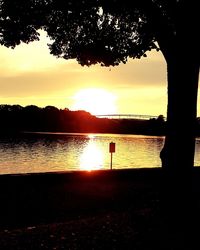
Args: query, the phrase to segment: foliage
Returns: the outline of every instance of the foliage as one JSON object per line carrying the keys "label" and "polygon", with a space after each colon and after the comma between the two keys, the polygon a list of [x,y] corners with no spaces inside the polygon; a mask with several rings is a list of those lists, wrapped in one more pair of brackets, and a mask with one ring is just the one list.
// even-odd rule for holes
{"label": "foliage", "polygon": [[125,63],[128,57],[135,58],[139,58],[146,55],[146,51],[153,49],[158,49],[158,45],[164,48],[165,39],[174,39],[181,20],[179,13],[180,9],[185,10],[189,1],[146,0],[125,1],[117,0],[98,0],[94,1],[90,0],[78,0],[74,1],[54,0],[1,0],[0,5],[0,44],[13,48],[21,42],[27,43],[31,41],[40,39],[37,30],[42,28],[47,31],[48,35],[53,41],[49,46],[50,50],[53,55],[67,59],[76,58],[81,65],[89,65],[99,63],[104,66],[117,65],[121,62]]}
{"label": "foliage", "polygon": [[144,134],[163,135],[165,132],[165,122],[159,118],[160,116],[156,119],[145,120],[133,119],[118,119],[98,118],[85,111],[71,111],[68,109],[59,109],[53,106],[49,106],[42,108],[38,107],[34,105],[30,105],[25,107],[18,105],[0,105],[0,117],[1,121],[0,126],[0,134],[10,133],[17,132],[17,133],[26,131],[33,132],[79,132],[102,133],[119,133],[140,134]]}
{"label": "foliage", "polygon": [[[193,166],[195,141],[194,130],[196,115],[196,108],[199,70],[199,44],[200,44],[198,12],[198,1],[194,0],[135,0],[131,1],[127,0],[62,0],[0,0],[0,44],[13,48],[22,42],[28,42],[39,39],[38,29],[42,29],[46,31],[51,40],[49,46],[51,54],[66,59],[75,59],[82,65],[90,65],[99,63],[103,66],[115,66],[122,62],[126,63],[129,58],[139,58],[146,55],[146,51],[154,49],[160,49],[167,63],[168,97],[167,120],[167,131],[165,143],[161,155],[162,164],[163,168],[178,169],[183,167],[188,170]],[[182,135],[180,128],[182,124],[182,117],[186,114],[186,123],[184,123],[184,140],[181,141]]]}

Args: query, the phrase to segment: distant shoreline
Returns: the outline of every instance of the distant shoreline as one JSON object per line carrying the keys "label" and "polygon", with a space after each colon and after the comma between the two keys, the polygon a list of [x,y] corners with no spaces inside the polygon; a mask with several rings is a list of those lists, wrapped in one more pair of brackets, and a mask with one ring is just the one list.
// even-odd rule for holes
{"label": "distant shoreline", "polygon": [[[103,135],[126,135],[135,136],[133,135],[140,136],[153,136],[157,137],[157,136],[165,138],[166,135],[162,134],[161,135],[155,134],[148,134],[142,133],[144,134],[138,133],[119,133],[109,132],[111,133],[103,132],[68,132],[50,131],[21,131],[13,132],[15,131],[9,132],[6,131],[2,132],[1,130],[0,135],[0,139],[1,137],[10,136],[14,136],[12,137],[23,135],[35,135],[54,135],[52,134],[59,135],[82,135],[86,134]],[[200,138],[200,135],[196,135],[195,139],[196,138]]]}
{"label": "distant shoreline", "polygon": [[165,137],[165,135],[163,134],[157,134],[141,133],[137,133],[119,132],[121,133],[115,132],[91,132],[93,131],[85,132],[67,131],[0,131],[0,137],[5,135],[6,136],[14,136],[28,134],[56,134],[60,135],[71,134],[77,135],[88,134],[95,134],[104,135],[108,134],[117,135],[133,135],[150,136],[158,136]]}
{"label": "distant shoreline", "polygon": [[[143,119],[119,119],[99,118],[83,110],[73,111],[66,108],[64,109],[59,109],[53,106],[46,106],[45,108],[41,108],[34,105],[29,105],[25,107],[18,105],[0,105],[0,114],[1,120],[0,127],[0,131],[4,131],[4,133],[10,134],[14,134],[23,131],[32,131],[36,132],[40,131],[49,132],[86,133],[102,133],[125,134],[158,135],[166,135],[166,130],[167,122],[164,116],[159,114],[157,118]],[[200,135],[200,119],[198,116],[196,120],[195,130],[196,135]]]}

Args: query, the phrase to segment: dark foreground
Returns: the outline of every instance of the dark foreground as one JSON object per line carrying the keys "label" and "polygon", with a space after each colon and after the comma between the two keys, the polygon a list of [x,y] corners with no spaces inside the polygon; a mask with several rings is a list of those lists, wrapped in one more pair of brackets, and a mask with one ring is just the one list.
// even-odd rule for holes
{"label": "dark foreground", "polygon": [[[1,197],[0,218],[1,223],[0,228],[0,250],[9,249],[35,250],[44,249],[70,249],[74,250],[95,249],[142,249],[146,250],[155,249],[200,249],[195,237],[188,236],[193,229],[188,227],[193,224],[188,224],[187,219],[187,213],[181,217],[180,227],[175,223],[168,217],[162,207],[162,190],[163,174],[161,169],[144,169],[140,170],[123,170],[65,173],[36,174],[24,175],[4,175],[0,176],[0,193]],[[198,206],[200,198],[200,169],[196,168],[194,172],[194,180],[195,194]],[[198,234],[199,227],[194,230]]]}

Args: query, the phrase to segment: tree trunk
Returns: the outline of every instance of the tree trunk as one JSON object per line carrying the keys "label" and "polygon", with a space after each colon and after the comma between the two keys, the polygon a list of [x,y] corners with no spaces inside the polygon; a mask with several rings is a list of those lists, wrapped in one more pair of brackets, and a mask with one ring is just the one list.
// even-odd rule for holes
{"label": "tree trunk", "polygon": [[161,153],[162,167],[171,171],[179,173],[181,171],[182,173],[190,171],[192,169],[194,162],[195,136],[195,126],[196,120],[197,100],[198,78],[199,67],[195,63],[191,63],[191,59],[183,58],[179,58],[167,61],[168,77],[168,98],[167,121],[167,132],[165,140],[165,144],[163,149]]}
{"label": "tree trunk", "polygon": [[[192,55],[179,49],[180,53],[176,51],[173,53],[173,57],[166,57],[168,74],[168,98],[167,121],[167,132],[164,146],[161,152],[162,167],[164,172],[164,213],[168,215],[167,219],[171,230],[175,233],[179,233],[181,238],[187,239],[191,239],[188,234],[194,234],[192,222],[193,223],[197,214],[193,212],[195,207],[194,203],[192,185],[192,171],[194,163],[195,141],[195,129],[197,105],[197,98],[198,82],[199,66],[198,62]],[[184,247],[186,243],[182,240]],[[191,245],[190,245],[189,249],[193,249]],[[195,216],[192,218],[192,214]],[[186,242],[191,242],[190,240]]]}
{"label": "tree trunk", "polygon": [[[163,26],[160,32],[159,43],[167,64],[168,95],[167,124],[168,128],[164,147],[161,153],[162,167],[172,173],[180,175],[180,170],[183,176],[184,176],[191,172],[194,162],[195,140],[195,128],[197,109],[197,94],[198,86],[199,64],[199,37],[197,36],[198,28],[197,2],[192,3],[188,0],[184,1],[179,1],[178,10],[174,10],[175,20],[175,29],[168,24],[164,30]],[[192,30],[187,36],[187,32],[192,29]]]}

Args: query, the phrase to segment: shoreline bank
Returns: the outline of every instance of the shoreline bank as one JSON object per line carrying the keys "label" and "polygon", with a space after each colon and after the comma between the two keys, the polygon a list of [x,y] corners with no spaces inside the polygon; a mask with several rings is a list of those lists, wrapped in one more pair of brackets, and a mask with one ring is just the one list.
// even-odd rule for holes
{"label": "shoreline bank", "polygon": [[[181,226],[172,230],[170,224],[163,220],[162,214],[160,212],[161,203],[162,168],[155,168],[153,169],[103,170],[98,170],[89,172],[85,171],[11,175],[0,175],[0,195],[1,199],[0,214],[1,227],[0,228],[0,249],[6,250],[17,249],[23,250],[58,249],[86,250],[93,249],[116,249],[152,250],[187,249],[196,249],[197,245],[193,248],[192,245],[194,241],[187,235],[191,228],[189,226],[184,235],[180,232]],[[199,198],[200,190],[200,167],[193,169],[193,180],[195,189]],[[184,219],[182,224],[187,228],[185,217],[181,217]],[[198,244],[198,235],[195,239]],[[197,228],[192,230],[198,232]],[[186,243],[190,244],[186,247]]]}
{"label": "shoreline bank", "polygon": [[[127,206],[135,204],[144,203],[146,199],[159,199],[163,178],[163,172],[161,168],[153,168],[151,169],[133,169],[111,170],[80,171],[64,172],[60,172],[8,175],[0,175],[0,195],[1,199],[0,214],[1,228],[6,227],[13,227],[27,225],[31,225],[53,221],[63,221],[84,214],[90,214],[107,209],[120,209],[120,207]],[[200,168],[193,168],[193,184],[197,193],[200,192]]]}
{"label": "shoreline bank", "polygon": [[131,169],[127,170],[106,170],[84,171],[61,172],[5,175],[0,175],[0,195],[1,199],[0,214],[1,227],[13,227],[40,223],[44,223],[50,221],[60,221],[64,219],[68,219],[83,214],[94,213],[103,209],[119,207],[119,204],[129,203],[133,200],[138,198],[142,193],[149,192],[158,188],[161,173],[160,169]]}

